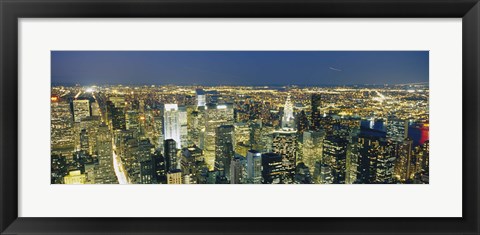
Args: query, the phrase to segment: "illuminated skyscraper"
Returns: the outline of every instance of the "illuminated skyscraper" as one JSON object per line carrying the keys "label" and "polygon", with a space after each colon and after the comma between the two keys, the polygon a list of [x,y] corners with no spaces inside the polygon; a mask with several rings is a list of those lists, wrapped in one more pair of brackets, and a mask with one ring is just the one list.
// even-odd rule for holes
{"label": "illuminated skyscraper", "polygon": [[81,129],[80,133],[79,134],[79,146],[78,150],[83,151],[84,151],[90,154],[89,151],[90,146],[89,142],[89,138],[88,133],[86,129]]}
{"label": "illuminated skyscraper", "polygon": [[76,143],[77,149],[84,150],[91,155],[95,154],[96,148],[96,142],[98,130],[101,124],[101,120],[100,116],[91,116],[87,117],[81,118],[81,122],[75,123]]}
{"label": "illuminated skyscraper", "polygon": [[394,154],[393,147],[394,146],[387,142],[383,145],[381,149],[381,153],[377,156],[376,157],[376,161],[375,183],[384,184],[389,184],[394,183],[394,167],[396,159]]}
{"label": "illuminated skyscraper", "polygon": [[393,183],[393,173],[395,161],[394,153],[394,149],[390,142],[388,142],[383,138],[362,133],[361,133],[358,139],[358,143],[360,144],[358,159],[358,170],[356,182],[365,184],[372,183]]}
{"label": "illuminated skyscraper", "polygon": [[187,122],[188,140],[189,144],[198,146],[203,149],[203,136],[205,125],[205,108],[204,106],[196,108],[190,107],[187,110]]}
{"label": "illuminated skyscraper", "polygon": [[164,131],[163,122],[163,117],[161,116],[154,116],[153,119],[153,124],[151,134],[152,132],[152,138],[153,142],[158,150],[163,151],[164,138],[163,129]]}
{"label": "illuminated skyscraper", "polygon": [[165,104],[164,109],[164,139],[166,140],[171,139],[175,140],[178,149],[181,149],[181,127],[180,116],[177,104]]}
{"label": "illuminated skyscraper", "polygon": [[407,137],[403,142],[397,143],[395,151],[396,155],[395,172],[394,171],[395,176],[400,182],[404,183],[412,179],[414,175],[414,164],[412,155],[413,147],[413,140]]}
{"label": "illuminated skyscraper", "polygon": [[188,135],[188,129],[187,110],[185,106],[179,106],[178,109],[178,113],[180,129],[180,144],[181,148],[185,148],[189,146]]}
{"label": "illuminated skyscraper", "polygon": [[234,113],[232,104],[222,104],[220,105],[211,103],[207,105],[205,112],[205,123],[204,144],[205,161],[210,170],[214,170],[215,156],[215,144],[216,128],[222,125],[233,125],[234,119]]}
{"label": "illuminated skyscraper", "polygon": [[290,131],[281,130],[273,132],[272,150],[273,152],[281,155],[283,159],[283,164],[285,168],[286,174],[284,179],[285,183],[293,183],[293,177],[295,173],[296,160],[297,156],[297,141],[296,132],[292,130]]}
{"label": "illuminated skyscraper", "polygon": [[206,105],[206,95],[203,89],[196,89],[196,95],[197,103],[197,107],[202,107]]}
{"label": "illuminated skyscraper", "polygon": [[186,184],[197,184],[198,177],[199,164],[197,164],[197,158],[200,153],[201,155],[201,150],[197,148],[193,147],[189,147],[191,148],[184,148],[182,151],[180,162],[180,168],[182,171],[183,179],[183,183]]}
{"label": "illuminated skyscraper", "polygon": [[319,182],[317,183],[324,184],[333,184],[334,182],[334,174],[332,169],[329,165],[325,164],[320,164],[320,169]]}
{"label": "illuminated skyscraper", "polygon": [[112,136],[107,125],[101,125],[98,130],[98,134],[96,136],[97,147],[96,148],[96,152],[98,156],[98,169],[96,172],[96,183],[103,184],[108,184],[119,183],[115,175],[113,164],[112,140]]}
{"label": "illuminated skyscraper", "polygon": [[66,102],[55,96],[51,100],[51,147],[52,153],[63,153],[67,154],[74,149],[75,145],[74,127],[73,122],[72,114],[70,110],[70,103]]}
{"label": "illuminated skyscraper", "polygon": [[246,161],[244,157],[240,155],[236,155],[232,160],[230,167],[230,183],[233,184],[241,184],[245,183],[246,172],[245,171]]}
{"label": "illuminated skyscraper", "polygon": [[73,100],[73,107],[74,121],[76,122],[80,122],[82,118],[89,117],[90,115],[90,105],[89,100]]}
{"label": "illuminated skyscraper", "polygon": [[150,143],[148,139],[138,141],[137,139],[129,139],[127,145],[126,149],[126,153],[122,159],[126,167],[127,165],[129,179],[132,183],[136,184],[141,183],[141,167],[140,163],[149,160],[154,151],[154,146]]}
{"label": "illuminated skyscraper", "polygon": [[293,105],[290,98],[290,95],[288,95],[285,103],[283,116],[282,119],[282,129],[283,129],[293,130],[295,127],[295,121],[293,111]]}
{"label": "illuminated skyscraper", "polygon": [[350,142],[347,148],[346,165],[346,176],[345,183],[347,184],[351,184],[355,183],[357,179],[357,174],[358,176],[360,168],[359,170],[358,162],[360,157],[360,150],[361,146],[359,142],[357,137],[354,137],[354,139],[351,144]]}
{"label": "illuminated skyscraper", "polygon": [[98,102],[92,102],[91,105],[91,112],[92,116],[101,116],[101,112]]}
{"label": "illuminated skyscraper", "polygon": [[283,164],[283,160],[281,155],[276,153],[265,153],[263,154],[262,155],[262,183],[267,184],[281,184],[285,175],[285,168]]}
{"label": "illuminated skyscraper", "polygon": [[124,103],[120,102],[116,102],[116,105],[115,103],[111,101],[107,101],[107,119],[109,122],[113,130],[125,130],[126,128],[126,121]]}
{"label": "illuminated skyscraper", "polygon": [[317,131],[321,129],[321,120],[322,116],[321,111],[321,95],[319,94],[312,94],[311,97],[311,113],[312,129]]}
{"label": "illuminated skyscraper", "polygon": [[408,136],[408,122],[405,120],[395,119],[391,118],[393,119],[388,120],[386,130],[387,134],[387,138],[389,138],[395,141],[400,142],[404,141]]}
{"label": "illuminated skyscraper", "polygon": [[126,114],[126,129],[129,130],[134,130],[138,132],[140,131],[139,113],[137,111],[133,110],[128,110]]}
{"label": "illuminated skyscraper", "polygon": [[159,153],[161,152],[155,152],[155,153],[151,155],[151,157],[140,162],[140,183],[143,184],[165,184],[166,182],[165,164],[164,157]]}
{"label": "illuminated skyscraper", "polygon": [[346,166],[346,154],[348,141],[344,139],[330,136],[324,140],[323,149],[323,154],[322,163],[328,165],[333,175],[333,183],[340,184],[345,184]]}
{"label": "illuminated skyscraper", "polygon": [[116,107],[121,108],[125,108],[126,105],[125,98],[124,96],[111,96],[110,98],[109,96],[109,101],[111,101],[114,105]]}
{"label": "illuminated skyscraper", "polygon": [[323,153],[323,141],[325,137],[325,131],[305,131],[300,137],[298,147],[299,147],[298,158],[297,162],[299,161],[304,163],[310,170],[312,174],[314,169],[315,163],[321,160]]}
{"label": "illuminated skyscraper", "polygon": [[167,171],[171,171],[177,169],[179,169],[178,165],[177,156],[177,147],[176,149],[177,144],[176,144],[175,140],[171,139],[166,139],[164,145],[164,155],[166,163],[166,167]]}
{"label": "illuminated skyscraper", "polygon": [[301,162],[297,164],[296,169],[294,180],[296,184],[313,184],[311,175],[310,170],[303,162]]}
{"label": "illuminated skyscraper", "polygon": [[260,184],[262,180],[262,154],[254,150],[249,150],[247,153],[247,158],[246,156],[247,162],[246,166],[247,174],[247,183],[252,184]]}
{"label": "illuminated skyscraper", "polygon": [[140,162],[140,184],[155,184],[156,182],[156,180],[154,176],[154,163],[151,158],[147,160],[143,161]]}
{"label": "illuminated skyscraper", "polygon": [[216,150],[215,165],[215,170],[218,171],[219,176],[222,182],[223,181],[230,178],[230,165],[231,161],[234,156],[233,137],[234,139],[234,129],[233,125],[222,125],[217,128],[216,133],[216,142],[215,146]]}
{"label": "illuminated skyscraper", "polygon": [[250,126],[245,123],[235,123],[234,128],[235,129],[234,144],[235,152],[240,154],[244,156],[246,156],[248,150],[252,148],[251,145],[251,130]]}

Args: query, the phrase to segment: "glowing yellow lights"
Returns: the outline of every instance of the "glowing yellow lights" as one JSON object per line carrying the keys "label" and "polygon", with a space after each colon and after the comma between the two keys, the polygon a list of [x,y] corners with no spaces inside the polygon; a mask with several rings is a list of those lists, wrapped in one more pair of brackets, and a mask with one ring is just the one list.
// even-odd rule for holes
{"label": "glowing yellow lights", "polygon": [[52,102],[56,102],[60,99],[56,96],[52,96],[51,99]]}

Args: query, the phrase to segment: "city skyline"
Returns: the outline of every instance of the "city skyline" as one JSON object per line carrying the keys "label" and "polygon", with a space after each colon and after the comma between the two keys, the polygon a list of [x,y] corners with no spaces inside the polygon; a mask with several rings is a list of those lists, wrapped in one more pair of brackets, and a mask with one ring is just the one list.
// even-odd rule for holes
{"label": "city skyline", "polygon": [[[51,184],[429,184],[429,82],[410,82],[405,78],[400,84],[371,86],[356,85],[306,86],[274,86],[265,84],[256,86],[236,85],[223,85],[218,73],[210,79],[219,79],[216,85],[160,85],[156,84],[134,85],[123,84],[111,85],[58,85],[51,82]],[[292,57],[273,59],[272,55],[290,55],[290,52],[240,52],[245,60],[260,56],[276,61],[291,61]],[[132,74],[141,74],[140,70],[129,67],[116,70],[118,63],[112,61],[105,69],[112,75],[128,70]],[[364,52],[349,52],[349,59],[363,65],[375,60],[364,58]],[[312,72],[300,63],[287,65],[287,70],[294,66],[296,75]],[[428,67],[428,63],[416,64],[420,78]],[[274,66],[262,74],[278,74],[283,70]],[[106,78],[97,70],[92,70],[93,77],[100,81]],[[409,62],[397,63],[395,70],[405,68],[404,64],[416,63],[411,57]],[[344,68],[329,66],[328,70],[334,73],[342,73]],[[63,63],[52,57],[52,68],[62,67]],[[345,52],[330,52],[333,59],[343,57]],[[222,56],[237,58],[236,52],[221,52]],[[185,52],[169,52],[169,56],[183,57]],[[391,60],[399,62],[407,59],[398,54]],[[204,58],[219,52],[193,52],[206,54],[198,57]],[[83,55],[75,62],[81,64],[86,59]],[[370,68],[359,68],[364,76]],[[389,76],[406,76],[409,72]],[[251,60],[246,68],[254,67]],[[174,63],[188,64],[187,60]],[[258,63],[255,68],[246,72],[257,71]],[[386,52],[390,57],[397,53]],[[174,65],[170,71],[179,70]],[[296,76],[299,82],[303,76]],[[238,76],[246,75],[237,71]]]}
{"label": "city skyline", "polygon": [[202,85],[206,86],[225,85],[254,86],[284,86],[288,85],[311,86],[386,84],[428,83],[429,51],[424,51],[51,51],[52,84],[71,85],[75,84],[88,85],[122,84],[127,85]]}

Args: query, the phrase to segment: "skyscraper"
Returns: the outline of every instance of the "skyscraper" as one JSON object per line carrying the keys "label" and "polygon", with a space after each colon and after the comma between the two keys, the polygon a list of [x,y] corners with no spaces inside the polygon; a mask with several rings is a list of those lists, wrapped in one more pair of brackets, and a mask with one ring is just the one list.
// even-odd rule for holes
{"label": "skyscraper", "polygon": [[181,128],[180,117],[177,104],[165,104],[164,107],[164,139],[167,140],[171,139],[175,140],[177,149],[181,149]]}
{"label": "skyscraper", "polygon": [[326,164],[331,169],[333,176],[333,183],[340,184],[345,184],[346,166],[346,154],[348,141],[346,139],[330,136],[324,140],[323,150],[323,154],[322,163]]}
{"label": "skyscraper", "polygon": [[219,176],[222,182],[223,181],[230,178],[230,167],[231,161],[234,156],[234,149],[233,145],[234,133],[234,129],[233,125],[222,125],[217,128],[216,132],[216,136],[215,153],[216,153],[215,160],[215,170],[218,171]]}
{"label": "skyscraper", "polygon": [[282,129],[291,130],[293,130],[295,127],[295,121],[293,111],[293,105],[290,98],[290,95],[288,95],[285,103],[283,116],[282,119]]}
{"label": "skyscraper", "polygon": [[234,128],[235,129],[234,134],[235,132],[234,140],[234,144],[235,152],[240,154],[244,156],[246,156],[248,150],[252,148],[251,145],[251,130],[250,126],[245,123],[235,123]]}
{"label": "skyscraper", "polygon": [[391,183],[393,180],[393,170],[395,158],[394,157],[393,147],[391,143],[380,137],[361,133],[358,139],[360,145],[358,158],[357,183]]}
{"label": "skyscraper", "polygon": [[276,153],[265,153],[263,154],[262,155],[262,183],[267,184],[277,184],[282,183],[283,179],[285,175],[285,168],[283,164],[283,160],[281,155]]}
{"label": "skyscraper", "polygon": [[153,143],[155,143],[156,148],[161,151],[163,151],[164,135],[163,133],[164,129],[163,120],[163,116],[154,116],[153,118],[153,122],[152,131],[151,129]]}
{"label": "skyscraper", "polygon": [[187,148],[189,144],[188,137],[188,129],[187,110],[185,106],[179,106],[178,109],[178,113],[180,129],[180,144],[181,148]]}
{"label": "skyscraper", "polygon": [[245,169],[246,161],[244,157],[240,155],[235,155],[233,159],[232,160],[230,167],[230,183],[233,184],[241,184],[245,183],[245,176],[246,178]]}
{"label": "skyscraper", "polygon": [[165,184],[166,182],[165,164],[163,156],[158,152],[154,152],[154,154],[151,154],[150,158],[144,160],[140,162],[140,183],[143,184]]}
{"label": "skyscraper", "polygon": [[190,147],[191,148],[186,148],[182,149],[182,152],[180,162],[180,168],[182,171],[183,178],[184,184],[196,184],[198,179],[197,175],[199,168],[199,164],[197,164],[198,148]]}
{"label": "skyscraper", "polygon": [[214,169],[215,157],[215,144],[216,128],[222,125],[232,125],[234,121],[234,117],[233,104],[216,104],[208,103],[205,112],[205,121],[204,145],[205,161],[210,171]]}
{"label": "skyscraper", "polygon": [[334,174],[332,169],[329,165],[325,164],[320,164],[319,166],[320,168],[319,173],[320,171],[319,180],[318,182],[321,184],[333,184],[334,182]]}
{"label": "skyscraper", "polygon": [[317,93],[318,94],[312,94],[311,97],[311,119],[312,129],[317,131],[321,129],[321,121],[320,121],[322,116],[321,113],[321,95]]}
{"label": "skyscraper", "polygon": [[314,167],[316,162],[321,161],[323,153],[323,141],[325,137],[325,131],[305,131],[300,137],[298,147],[299,147],[298,156],[298,161],[303,162],[310,170],[313,174]]}
{"label": "skyscraper", "polygon": [[297,156],[297,141],[296,132],[292,130],[288,131],[283,130],[273,131],[272,142],[272,148],[273,152],[281,155],[283,160],[283,164],[285,168],[286,174],[284,179],[285,183],[293,183],[293,177],[295,173],[296,160]]}
{"label": "skyscraper", "polygon": [[73,107],[74,121],[76,122],[80,122],[82,118],[89,117],[90,115],[90,104],[89,100],[73,100]]}
{"label": "skyscraper", "polygon": [[396,148],[395,151],[396,155],[395,172],[395,177],[401,182],[405,182],[413,178],[413,170],[414,166],[412,154],[413,143],[413,139],[408,138],[401,142],[396,144]]}
{"label": "skyscraper", "polygon": [[96,183],[102,184],[106,184],[119,183],[115,175],[113,164],[112,140],[112,136],[107,126],[104,124],[98,128],[98,133],[96,136],[97,147],[96,150],[98,157],[98,169],[96,173]]}
{"label": "skyscraper", "polygon": [[98,102],[92,102],[91,105],[91,115],[94,116],[101,116],[101,112]]}
{"label": "skyscraper", "polygon": [[308,130],[309,128],[309,122],[306,114],[304,110],[301,111],[301,112],[297,114],[296,121],[296,129],[299,133],[303,133],[303,132]]}
{"label": "skyscraper", "polygon": [[196,93],[197,107],[202,107],[206,105],[206,95],[203,89],[196,89]]}
{"label": "skyscraper", "polygon": [[386,129],[387,135],[387,137],[393,140],[398,142],[402,142],[404,140],[408,137],[408,122],[405,120],[397,119],[393,118],[388,120]]}
{"label": "skyscraper", "polygon": [[360,150],[361,146],[359,142],[357,137],[354,137],[351,143],[349,143],[347,147],[346,166],[346,176],[345,183],[348,184],[352,184],[356,182],[359,171],[358,162],[360,157]]}
{"label": "skyscraper", "polygon": [[126,129],[129,130],[134,130],[137,132],[141,131],[140,130],[140,125],[139,114],[137,111],[133,110],[128,110],[126,114]]}
{"label": "skyscraper", "polygon": [[73,123],[72,114],[70,110],[70,103],[66,102],[55,96],[51,100],[51,149],[53,153],[68,153],[74,149],[75,145],[74,127]]}
{"label": "skyscraper", "polygon": [[126,122],[125,109],[122,102],[116,102],[116,105],[115,103],[111,101],[107,101],[107,118],[109,121],[111,125],[113,130],[125,130],[126,128]]}
{"label": "skyscraper", "polygon": [[95,154],[96,146],[96,140],[99,127],[101,124],[101,120],[99,116],[91,116],[87,117],[81,118],[81,122],[75,123],[76,143],[78,149],[84,150],[91,155]]}
{"label": "skyscraper", "polygon": [[247,163],[246,167],[247,173],[247,183],[252,184],[260,184],[262,180],[262,157],[261,153],[254,150],[249,150],[247,153]]}
{"label": "skyscraper", "polygon": [[177,147],[176,141],[172,139],[166,139],[164,145],[164,155],[166,163],[166,167],[167,171],[171,171],[176,169],[180,169],[178,167],[177,154],[177,150],[176,145]]}

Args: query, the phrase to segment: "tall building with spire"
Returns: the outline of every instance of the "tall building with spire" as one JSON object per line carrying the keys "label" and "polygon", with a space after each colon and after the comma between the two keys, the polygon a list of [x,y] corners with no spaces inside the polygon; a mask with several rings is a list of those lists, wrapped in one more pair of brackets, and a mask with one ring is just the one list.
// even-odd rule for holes
{"label": "tall building with spire", "polygon": [[285,104],[284,109],[284,113],[282,119],[282,129],[292,129],[292,131],[295,127],[295,122],[293,112],[293,105],[290,98],[290,95],[288,95]]}

